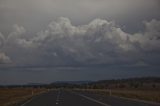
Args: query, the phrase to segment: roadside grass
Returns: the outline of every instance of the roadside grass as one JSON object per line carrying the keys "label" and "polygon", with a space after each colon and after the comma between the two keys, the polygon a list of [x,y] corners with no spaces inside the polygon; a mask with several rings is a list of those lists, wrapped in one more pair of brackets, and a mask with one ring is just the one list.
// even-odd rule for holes
{"label": "roadside grass", "polygon": [[160,91],[150,91],[146,90],[148,91],[140,90],[113,90],[112,93],[112,95],[120,96],[123,97],[136,99],[148,101],[156,102],[160,103]]}
{"label": "roadside grass", "polygon": [[92,93],[101,95],[106,96],[110,95],[113,96],[117,96],[122,97],[135,99],[147,101],[160,103],[160,90],[144,90],[128,89],[84,89],[82,90],[78,89],[78,91],[82,91]]}
{"label": "roadside grass", "polygon": [[20,103],[24,102],[25,101],[33,96],[46,91],[46,89],[38,88],[0,88],[0,106],[16,106]]}

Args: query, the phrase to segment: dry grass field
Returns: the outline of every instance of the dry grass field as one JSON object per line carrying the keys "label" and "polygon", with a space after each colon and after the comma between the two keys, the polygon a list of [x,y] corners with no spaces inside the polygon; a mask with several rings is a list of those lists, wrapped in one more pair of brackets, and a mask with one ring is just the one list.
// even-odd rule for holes
{"label": "dry grass field", "polygon": [[147,91],[143,90],[113,90],[112,92],[112,96],[113,95],[124,97],[137,99],[149,101],[158,102],[160,103],[160,91],[156,91],[146,90]]}
{"label": "dry grass field", "polygon": [[30,88],[0,88],[0,106],[15,106],[21,102],[22,102],[30,98],[34,95],[36,95],[45,91],[46,91],[46,89]]}

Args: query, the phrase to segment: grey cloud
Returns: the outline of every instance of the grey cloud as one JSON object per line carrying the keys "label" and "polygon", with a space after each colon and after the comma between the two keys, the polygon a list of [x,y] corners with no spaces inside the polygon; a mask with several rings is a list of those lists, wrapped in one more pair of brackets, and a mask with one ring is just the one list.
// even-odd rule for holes
{"label": "grey cloud", "polygon": [[0,15],[1,13],[0,22],[0,30],[2,30],[7,33],[9,31],[10,31],[12,25],[15,24],[23,25],[25,27],[30,30],[31,33],[36,32],[39,30],[44,28],[50,20],[55,19],[62,16],[70,18],[74,24],[79,25],[85,24],[96,18],[101,18],[109,20],[114,20],[118,21],[121,25],[126,26],[126,30],[135,31],[139,30],[139,23],[143,20],[149,20],[153,18],[158,19],[159,19],[160,16],[159,9],[160,11],[159,0],[150,0],[146,2],[146,0],[114,0],[44,0],[26,0],[28,1],[22,0],[0,0]]}
{"label": "grey cloud", "polygon": [[0,74],[0,83],[8,83],[45,82],[51,82],[57,80],[96,80],[110,78],[139,77],[140,76],[160,76],[160,11],[160,0],[0,0]]}
{"label": "grey cloud", "polygon": [[3,47],[5,38],[4,37],[2,33],[0,33],[0,48]]}
{"label": "grey cloud", "polygon": [[0,64],[4,64],[11,63],[11,61],[9,57],[4,53],[0,52]]}
{"label": "grey cloud", "polygon": [[[147,64],[159,64],[158,58],[160,58],[159,53],[160,47],[159,34],[160,36],[159,28],[160,22],[156,20],[152,20],[149,22],[145,21],[144,23],[145,27],[145,31],[132,34],[125,32],[114,22],[100,19],[96,19],[86,25],[82,25],[76,26],[72,25],[72,24],[68,18],[61,17],[61,18],[51,22],[46,30],[39,31],[34,37],[34,35],[29,38],[26,37],[27,35],[24,28],[17,25],[15,29],[9,36],[11,36],[11,34],[16,41],[15,43],[13,39],[9,41],[13,44],[8,46],[6,42],[4,51],[9,53],[14,59],[18,64],[22,64],[35,65],[33,64],[42,65],[81,65],[110,64],[122,64],[120,65],[129,64],[136,64],[143,63],[143,66]],[[157,58],[155,62],[153,58]]]}
{"label": "grey cloud", "polygon": [[20,36],[26,32],[24,28],[25,27],[20,26],[16,24],[13,26],[13,32],[12,32],[8,35],[7,40],[16,38],[20,38],[18,37]]}
{"label": "grey cloud", "polygon": [[144,22],[145,26],[145,32],[139,33],[137,33],[132,36],[131,37],[131,41],[134,42],[138,42],[142,49],[148,51],[159,51],[160,45],[160,21],[154,20],[154,19],[149,22]]}

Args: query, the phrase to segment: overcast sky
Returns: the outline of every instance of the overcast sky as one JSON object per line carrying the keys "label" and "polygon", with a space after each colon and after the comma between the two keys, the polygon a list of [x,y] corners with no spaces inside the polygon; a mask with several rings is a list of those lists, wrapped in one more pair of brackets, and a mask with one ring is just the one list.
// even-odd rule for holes
{"label": "overcast sky", "polygon": [[160,1],[158,0],[134,0],[0,0],[0,84],[17,84],[35,82],[47,83],[60,80],[97,80],[119,78],[137,77],[146,76],[160,76]]}

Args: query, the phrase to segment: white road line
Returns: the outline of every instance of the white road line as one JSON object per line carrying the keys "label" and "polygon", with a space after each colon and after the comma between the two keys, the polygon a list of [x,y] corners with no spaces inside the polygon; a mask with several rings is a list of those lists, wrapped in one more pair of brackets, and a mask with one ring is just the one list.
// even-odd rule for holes
{"label": "white road line", "polygon": [[80,94],[77,94],[80,96],[89,100],[100,104],[104,106],[112,106],[105,103],[101,102],[97,100],[84,95]]}
{"label": "white road line", "polygon": [[33,100],[33,97],[27,101],[23,104],[20,106],[24,106]]}
{"label": "white road line", "polygon": [[28,101],[24,102],[21,106],[24,106],[30,102],[35,98],[43,93],[46,93],[44,92],[46,91],[42,92],[38,94],[36,94],[36,95],[31,97]]}
{"label": "white road line", "polygon": [[60,90],[57,95],[56,104],[58,104],[60,96],[60,92],[61,94]]}

